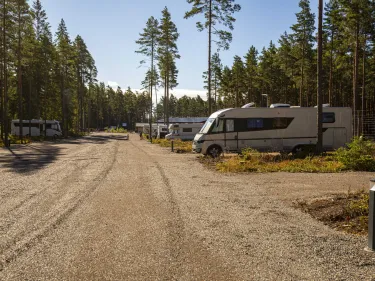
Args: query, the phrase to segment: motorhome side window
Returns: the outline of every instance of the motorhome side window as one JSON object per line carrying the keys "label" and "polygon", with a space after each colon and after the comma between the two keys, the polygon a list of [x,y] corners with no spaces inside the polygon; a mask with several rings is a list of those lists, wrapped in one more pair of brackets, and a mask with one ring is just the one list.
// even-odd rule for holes
{"label": "motorhome side window", "polygon": [[211,131],[211,133],[222,133],[224,130],[224,119],[216,119],[213,125],[213,127]]}
{"label": "motorhome side window", "polygon": [[183,128],[183,132],[189,133],[187,132],[192,132],[192,128]]}
{"label": "motorhome side window", "polygon": [[227,119],[226,122],[226,132],[234,132],[234,120],[232,119]]}
{"label": "motorhome side window", "polygon": [[262,118],[251,118],[247,119],[247,129],[250,130],[260,130],[264,128],[264,126],[263,128],[264,123]]}
{"label": "motorhome side window", "polygon": [[323,115],[322,122],[325,123],[334,123],[335,121],[335,113],[333,112],[324,112]]}
{"label": "motorhome side window", "polygon": [[235,131],[241,132],[250,131],[272,130],[279,129],[286,129],[290,124],[293,120],[294,118],[279,117],[277,118],[257,118],[239,119],[235,119]]}

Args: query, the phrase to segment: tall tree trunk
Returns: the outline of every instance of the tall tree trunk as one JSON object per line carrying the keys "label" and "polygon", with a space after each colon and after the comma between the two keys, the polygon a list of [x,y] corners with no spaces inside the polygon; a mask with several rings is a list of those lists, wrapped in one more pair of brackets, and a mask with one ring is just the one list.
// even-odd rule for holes
{"label": "tall tree trunk", "polygon": [[363,50],[362,65],[362,88],[361,107],[361,135],[363,135],[364,131],[364,124],[365,106],[365,78],[366,73],[365,69],[366,65],[366,38],[364,38]]}
{"label": "tall tree trunk", "polygon": [[330,64],[329,81],[328,98],[328,105],[329,103],[332,107],[332,103],[333,85],[333,56],[334,38],[334,32],[332,28],[331,33],[331,42],[330,59]]}
{"label": "tall tree trunk", "polygon": [[316,153],[319,154],[323,151],[323,142],[322,119],[322,38],[323,4],[323,0],[319,0],[319,4],[318,27],[318,47],[317,70],[317,107],[318,105],[317,114],[317,138]]}
{"label": "tall tree trunk", "polygon": [[300,92],[300,105],[302,108],[303,104],[303,99],[304,81],[304,67],[305,45],[305,41],[304,43],[305,37],[305,26],[304,28],[304,35],[302,47],[302,54],[301,71],[301,75]]}
{"label": "tall tree trunk", "polygon": [[18,38],[17,59],[17,72],[18,88],[17,86],[19,101],[19,121],[20,119],[19,126],[20,130],[19,133],[19,137],[22,144],[23,142],[23,124],[22,103],[22,98],[23,100],[22,93],[22,79],[21,58],[21,11],[20,0],[18,0]]}
{"label": "tall tree trunk", "polygon": [[4,136],[5,146],[7,147],[9,146],[8,139],[9,130],[8,127],[8,95],[7,90],[8,92],[7,85],[7,79],[8,81],[7,74],[8,76],[7,69],[7,62],[6,31],[6,16],[7,12],[6,5],[6,0],[3,0],[3,46],[4,66],[3,64],[4,69],[3,73],[4,77],[3,79],[4,83],[4,109],[3,113],[4,131]]}
{"label": "tall tree trunk", "polygon": [[209,29],[208,33],[209,33],[208,52],[208,115],[210,116],[212,111],[211,98],[211,48],[212,24],[212,0],[209,0],[209,12],[208,10],[209,16],[209,20],[208,25]]}
{"label": "tall tree trunk", "polygon": [[353,109],[354,129],[354,133],[357,137],[358,135],[358,128],[357,124],[358,120],[357,116],[358,104],[358,89],[357,85],[358,79],[358,71],[359,51],[359,22],[357,19],[355,34],[355,47],[354,56],[353,77]]}
{"label": "tall tree trunk", "polygon": [[152,40],[151,61],[151,67],[150,92],[150,107],[149,120],[149,124],[150,128],[149,135],[151,143],[152,143],[152,98],[153,84],[153,80],[154,62],[154,37]]}

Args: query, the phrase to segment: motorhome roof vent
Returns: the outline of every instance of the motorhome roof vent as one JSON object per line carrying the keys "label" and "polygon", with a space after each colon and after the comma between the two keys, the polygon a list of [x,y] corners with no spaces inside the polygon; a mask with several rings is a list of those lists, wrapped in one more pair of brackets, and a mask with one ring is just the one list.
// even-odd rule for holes
{"label": "motorhome roof vent", "polygon": [[290,108],[290,105],[288,104],[283,104],[277,103],[279,104],[271,104],[270,108],[281,108],[282,107],[286,108]]}
{"label": "motorhome roof vent", "polygon": [[255,107],[255,103],[253,102],[249,103],[248,103],[241,107],[242,108],[254,108]]}

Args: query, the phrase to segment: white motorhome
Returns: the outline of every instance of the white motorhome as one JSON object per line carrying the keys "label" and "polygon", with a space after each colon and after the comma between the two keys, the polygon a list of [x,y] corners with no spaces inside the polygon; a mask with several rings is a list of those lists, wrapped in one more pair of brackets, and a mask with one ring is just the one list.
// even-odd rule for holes
{"label": "white motorhome", "polygon": [[[152,124],[152,136],[154,139],[157,135],[158,125],[156,124]],[[143,127],[143,133],[147,135],[151,134],[150,133],[150,126],[149,124],[145,124]]]}
{"label": "white motorhome", "polygon": [[[42,120],[34,119],[32,120],[24,120],[22,121],[23,125],[23,131],[22,129],[23,136],[30,136],[30,132],[32,137],[33,136],[40,136],[44,135],[44,131],[47,137],[57,137],[62,136],[62,133],[59,121],[53,120]],[[20,134],[20,120],[12,120],[11,125],[11,134],[14,135],[19,136]]]}
{"label": "white motorhome", "polygon": [[157,131],[157,138],[165,138],[165,137],[168,133],[168,129],[167,125],[161,124],[159,126],[158,124]]}
{"label": "white motorhome", "polygon": [[195,136],[200,130],[202,128],[203,124],[199,123],[188,123],[184,124],[171,124],[169,127],[169,134],[164,137],[167,139],[174,139],[189,140],[193,140]]}
{"label": "white motorhome", "polygon": [[[194,139],[193,146],[193,151],[200,153],[211,155],[215,157],[224,151],[240,152],[243,149],[249,147],[262,151],[289,152],[298,152],[317,143],[317,108],[299,108],[277,107],[275,108],[236,108],[220,110],[211,115]],[[352,136],[352,110],[347,108],[323,107],[323,146],[325,150],[332,150],[343,146],[351,140]]]}

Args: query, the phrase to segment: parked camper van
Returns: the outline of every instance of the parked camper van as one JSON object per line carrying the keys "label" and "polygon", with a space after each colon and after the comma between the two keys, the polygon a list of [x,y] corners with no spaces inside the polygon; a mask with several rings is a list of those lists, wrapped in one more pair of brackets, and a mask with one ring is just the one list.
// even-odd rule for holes
{"label": "parked camper van", "polygon": [[159,126],[158,124],[157,131],[157,138],[165,138],[165,137],[168,133],[168,129],[167,125],[161,124]]}
{"label": "parked camper van", "polygon": [[[155,138],[156,138],[157,134],[158,126],[157,124],[152,124],[152,137]],[[143,127],[143,133],[147,135],[150,135],[150,126],[149,124],[145,124]]]}
{"label": "parked camper van", "polygon": [[198,123],[192,123],[188,124],[171,124],[169,127],[169,134],[164,137],[167,139],[174,139],[189,140],[193,140],[195,136],[200,130],[202,128],[202,124]]}
{"label": "parked camper van", "polygon": [[[32,120],[24,120],[22,121],[23,125],[23,136],[30,136],[30,132],[32,137],[33,136],[39,136],[44,135],[44,131],[46,131],[46,136],[51,137],[57,137],[62,136],[62,133],[59,121],[53,120],[39,120],[36,119]],[[20,134],[20,121],[18,120],[12,120],[11,125],[11,134],[14,135],[19,136]]]}
{"label": "parked camper van", "polygon": [[[297,152],[305,149],[312,144],[316,144],[317,138],[317,108],[299,108],[277,107],[275,108],[242,108],[226,109],[215,112],[209,118],[194,139],[193,146],[193,151],[200,153],[211,155],[215,157],[224,151],[240,152],[243,148],[250,147],[262,151],[293,152]],[[345,108],[323,107],[323,146],[325,150],[332,150],[343,146],[351,140],[352,136],[352,112],[350,108]]]}

